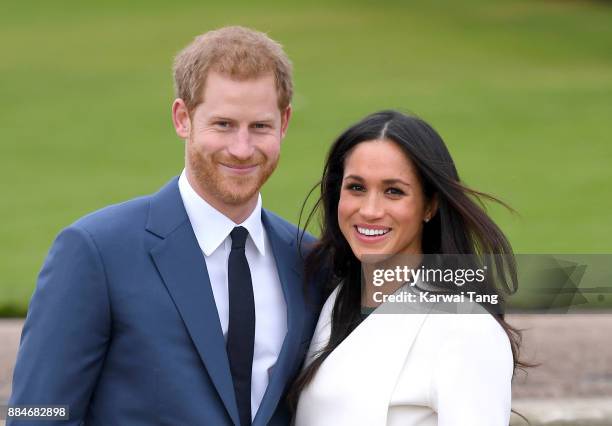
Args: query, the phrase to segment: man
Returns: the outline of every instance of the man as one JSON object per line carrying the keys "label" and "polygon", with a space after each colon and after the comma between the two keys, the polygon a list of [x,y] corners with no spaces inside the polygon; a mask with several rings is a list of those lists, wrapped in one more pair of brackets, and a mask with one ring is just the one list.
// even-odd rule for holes
{"label": "man", "polygon": [[303,300],[302,271],[296,227],[262,208],[259,190],[275,168],[291,114],[291,65],[279,44],[259,32],[239,27],[227,27],[201,35],[175,57],[174,73],[177,98],[172,105],[172,118],[177,133],[185,142],[185,170],[155,194],[109,207],[83,218],[60,233],[52,247],[41,272],[25,324],[14,376],[10,405],[69,405],[70,425],[243,425],[289,424],[289,417],[283,396],[299,369],[316,321],[320,298],[316,290],[313,304]]}

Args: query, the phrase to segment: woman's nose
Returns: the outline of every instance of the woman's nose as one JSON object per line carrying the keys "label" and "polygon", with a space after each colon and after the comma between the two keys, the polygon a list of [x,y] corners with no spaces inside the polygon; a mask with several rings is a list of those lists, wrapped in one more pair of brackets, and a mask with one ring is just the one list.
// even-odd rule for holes
{"label": "woman's nose", "polygon": [[360,207],[360,213],[364,219],[369,220],[373,220],[381,218],[384,214],[384,208],[383,204],[377,194],[369,193],[365,198],[364,196],[363,202]]}

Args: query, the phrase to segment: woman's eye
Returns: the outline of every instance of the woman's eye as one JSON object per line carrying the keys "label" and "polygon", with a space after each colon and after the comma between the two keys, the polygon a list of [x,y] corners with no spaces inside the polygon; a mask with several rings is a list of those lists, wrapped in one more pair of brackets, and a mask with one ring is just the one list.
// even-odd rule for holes
{"label": "woman's eye", "polygon": [[361,185],[353,183],[350,183],[346,185],[345,188],[350,191],[358,191],[360,192],[365,190],[365,188]]}
{"label": "woman's eye", "polygon": [[398,188],[388,188],[386,192],[391,195],[405,195],[405,192]]}

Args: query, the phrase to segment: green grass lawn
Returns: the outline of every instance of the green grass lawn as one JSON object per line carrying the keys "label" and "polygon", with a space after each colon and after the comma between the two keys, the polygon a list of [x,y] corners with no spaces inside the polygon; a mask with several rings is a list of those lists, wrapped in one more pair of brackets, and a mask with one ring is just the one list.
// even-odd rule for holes
{"label": "green grass lawn", "polygon": [[40,267],[55,234],[82,215],[107,205],[153,191],[182,170],[183,146],[171,127],[170,108],[172,100],[171,58],[198,33],[227,24],[242,24],[262,30],[283,43],[295,66],[294,117],[284,144],[280,167],[264,189],[264,205],[297,223],[299,209],[308,189],[317,181],[328,145],[341,130],[368,113],[388,107],[414,112],[429,121],[445,137],[464,180],[470,185],[495,194],[512,205],[520,215],[512,215],[495,206],[490,210],[520,253],[582,253],[612,252],[612,140],[612,7],[596,2],[560,1],[452,1],[313,2],[166,2],[106,2],[98,7],[81,2],[9,2],[0,13],[0,196],[0,315],[24,314]]}

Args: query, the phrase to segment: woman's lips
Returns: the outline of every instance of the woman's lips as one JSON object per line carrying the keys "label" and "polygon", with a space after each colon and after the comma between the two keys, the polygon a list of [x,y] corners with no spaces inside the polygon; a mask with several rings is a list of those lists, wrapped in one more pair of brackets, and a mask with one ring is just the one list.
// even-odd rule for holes
{"label": "woman's lips", "polygon": [[353,226],[353,231],[357,239],[362,242],[369,244],[377,243],[386,239],[392,230],[392,228],[384,226],[378,225],[370,225],[361,224]]}

